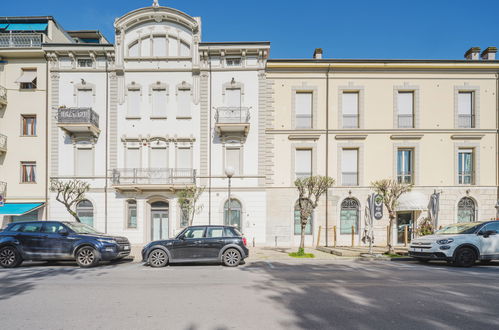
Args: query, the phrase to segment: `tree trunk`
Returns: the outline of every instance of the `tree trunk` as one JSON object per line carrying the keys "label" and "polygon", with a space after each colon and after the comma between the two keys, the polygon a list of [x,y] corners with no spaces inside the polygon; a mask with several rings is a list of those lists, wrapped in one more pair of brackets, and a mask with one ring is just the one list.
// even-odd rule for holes
{"label": "tree trunk", "polygon": [[304,250],[305,231],[306,224],[303,224],[303,221],[301,224],[301,232],[300,245],[300,249],[303,250]]}
{"label": "tree trunk", "polygon": [[387,243],[389,251],[388,249],[388,251],[390,254],[394,254],[395,252],[393,244],[393,226],[395,218],[391,211],[389,214],[389,224],[388,241]]}
{"label": "tree trunk", "polygon": [[81,222],[76,212],[72,211],[69,206],[65,204],[65,206],[68,212],[69,213],[74,217],[77,222],[81,223]]}

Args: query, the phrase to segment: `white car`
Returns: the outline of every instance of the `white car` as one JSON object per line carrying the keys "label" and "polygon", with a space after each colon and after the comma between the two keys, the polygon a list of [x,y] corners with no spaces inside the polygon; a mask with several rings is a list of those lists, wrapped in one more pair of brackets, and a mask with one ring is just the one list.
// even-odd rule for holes
{"label": "white car", "polygon": [[470,267],[474,265],[477,260],[486,263],[494,259],[499,259],[499,221],[488,221],[486,222],[474,222],[453,224],[445,227],[435,232],[435,234],[421,237],[412,241],[408,252],[410,256],[420,261],[425,262],[431,260],[445,260],[457,266],[464,267]]}

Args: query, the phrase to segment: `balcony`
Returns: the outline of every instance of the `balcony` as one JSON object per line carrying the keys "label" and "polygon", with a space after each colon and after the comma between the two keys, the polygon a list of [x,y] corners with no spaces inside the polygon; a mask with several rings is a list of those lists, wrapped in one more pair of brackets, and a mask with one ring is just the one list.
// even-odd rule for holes
{"label": "balcony", "polygon": [[247,135],[249,130],[250,125],[249,121],[250,117],[249,107],[219,107],[216,110],[215,122],[216,120],[215,129],[219,135],[232,134],[242,134]]}
{"label": "balcony", "polygon": [[398,117],[398,128],[414,128],[414,124],[413,115],[411,114],[399,114]]}
{"label": "balcony", "polygon": [[96,137],[100,134],[99,123],[99,117],[97,113],[90,108],[59,108],[57,119],[57,126],[59,127],[71,135],[76,134],[91,134]]}
{"label": "balcony", "polygon": [[166,168],[124,168],[122,169],[113,169],[111,175],[112,186],[119,191],[155,191],[168,190],[172,191],[180,189],[186,186],[195,185],[196,183],[196,170],[192,169]]}
{"label": "balcony", "polygon": [[2,33],[0,36],[0,48],[41,48],[42,42],[42,34],[36,33]]}
{"label": "balcony", "polygon": [[7,105],[7,89],[5,87],[1,86],[0,87],[0,106],[4,106]]}
{"label": "balcony", "polygon": [[345,186],[357,186],[358,184],[358,173],[356,172],[342,172],[342,185]]}
{"label": "balcony", "polygon": [[8,152],[7,151],[7,136],[0,134],[0,154]]}
{"label": "balcony", "polygon": [[474,118],[475,116],[471,114],[459,114],[458,117],[458,127],[461,128],[474,128],[475,126],[475,120]]}

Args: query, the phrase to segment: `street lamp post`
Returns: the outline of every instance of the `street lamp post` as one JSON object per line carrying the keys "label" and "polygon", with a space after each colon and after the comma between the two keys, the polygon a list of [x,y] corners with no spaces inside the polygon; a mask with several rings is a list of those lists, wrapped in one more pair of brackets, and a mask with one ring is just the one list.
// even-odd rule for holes
{"label": "street lamp post", "polygon": [[234,174],[235,171],[233,167],[229,166],[225,168],[225,173],[228,179],[228,204],[227,217],[227,221],[230,225],[231,209],[231,179]]}

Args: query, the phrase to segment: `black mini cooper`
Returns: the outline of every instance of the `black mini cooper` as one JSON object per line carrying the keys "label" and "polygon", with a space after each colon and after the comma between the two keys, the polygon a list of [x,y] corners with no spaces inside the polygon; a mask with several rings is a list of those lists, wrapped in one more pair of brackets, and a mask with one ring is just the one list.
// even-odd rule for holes
{"label": "black mini cooper", "polygon": [[153,267],[163,267],[170,263],[201,262],[221,262],[226,266],[233,267],[238,266],[249,254],[246,238],[235,228],[230,226],[191,226],[186,228],[174,238],[166,240],[152,241],[143,248],[142,253],[143,261]]}

